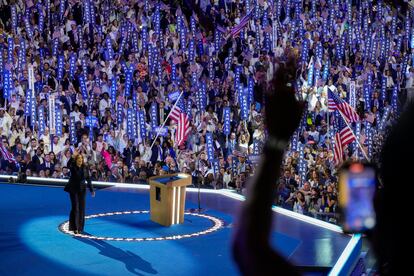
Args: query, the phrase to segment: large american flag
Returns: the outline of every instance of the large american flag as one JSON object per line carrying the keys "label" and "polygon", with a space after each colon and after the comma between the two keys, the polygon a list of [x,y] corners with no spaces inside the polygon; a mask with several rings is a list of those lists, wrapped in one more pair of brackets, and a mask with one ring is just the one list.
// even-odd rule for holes
{"label": "large american flag", "polygon": [[180,146],[184,143],[187,137],[190,132],[190,121],[187,114],[181,110],[181,108],[177,105],[175,105],[171,111],[170,118],[173,120],[177,122],[176,141],[177,145]]}
{"label": "large american flag", "polygon": [[356,122],[360,120],[360,118],[356,111],[345,101],[343,100],[331,90],[328,87],[328,105],[329,111],[332,111],[339,110],[343,115],[346,118],[347,122]]}
{"label": "large american flag", "polygon": [[234,37],[238,35],[245,26],[249,23],[250,19],[253,14],[253,8],[250,12],[241,19],[239,24],[233,28],[232,27],[231,34]]}
{"label": "large american flag", "polygon": [[345,160],[343,159],[344,153],[344,147],[349,144],[356,140],[355,136],[353,132],[349,126],[344,123],[343,119],[339,116],[337,116],[338,120],[338,130],[335,135],[334,140],[335,140],[334,149],[334,161],[336,165],[342,164],[341,163]]}
{"label": "large american flag", "polygon": [[0,145],[0,151],[4,159],[11,163],[15,163],[17,166],[18,164],[16,160],[12,154],[1,144]]}

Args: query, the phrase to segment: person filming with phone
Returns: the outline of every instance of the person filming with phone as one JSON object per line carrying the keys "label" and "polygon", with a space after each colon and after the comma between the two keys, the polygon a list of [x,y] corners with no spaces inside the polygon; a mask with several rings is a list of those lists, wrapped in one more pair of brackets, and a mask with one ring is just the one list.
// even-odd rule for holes
{"label": "person filming with phone", "polygon": [[[382,165],[378,173],[382,180],[382,185],[377,185],[375,168],[371,165],[362,163],[346,164],[340,171],[340,179],[339,204],[344,213],[344,232],[363,233],[370,239],[377,258],[377,268],[379,275],[408,275],[412,270],[410,262],[413,237],[407,213],[412,209],[412,200],[400,200],[412,196],[412,162],[406,160],[404,156],[411,158],[414,154],[414,104],[411,103],[401,116],[388,137],[382,152]],[[281,64],[270,83],[262,88],[267,92],[266,107],[266,120],[269,136],[264,148],[262,160],[255,176],[251,181],[248,194],[237,223],[232,246],[234,258],[242,275],[300,275],[299,271],[287,260],[274,250],[269,242],[272,223],[272,206],[275,201],[278,187],[274,184],[279,176],[279,170],[275,169],[282,164],[283,153],[291,136],[299,124],[304,105],[296,100],[293,87],[297,63],[291,58],[286,64]],[[317,202],[317,205],[333,206],[338,200],[329,189],[326,194],[332,193],[332,196],[325,195],[326,202]]]}

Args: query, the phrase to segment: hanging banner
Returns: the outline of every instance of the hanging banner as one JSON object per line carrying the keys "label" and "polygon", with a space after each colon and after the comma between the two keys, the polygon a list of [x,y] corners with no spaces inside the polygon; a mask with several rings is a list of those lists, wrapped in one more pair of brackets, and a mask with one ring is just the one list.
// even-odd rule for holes
{"label": "hanging banner", "polygon": [[30,116],[31,114],[31,104],[32,106],[31,99],[31,95],[32,93],[30,89],[27,89],[26,93],[25,97],[26,96],[25,100],[24,115],[26,116]]}
{"label": "hanging banner", "polygon": [[57,76],[57,80],[60,81],[63,79],[64,71],[64,57],[63,55],[59,55],[58,60]]}
{"label": "hanging banner", "polygon": [[50,134],[56,134],[56,123],[55,112],[56,108],[55,101],[55,96],[53,95],[49,95],[48,101],[49,119],[49,129]]}
{"label": "hanging banner", "polygon": [[349,90],[349,103],[355,110],[356,106],[356,85],[355,81],[351,81],[350,83]]}
{"label": "hanging banner", "polygon": [[143,111],[138,111],[138,118],[140,133],[140,137],[144,140],[146,137],[146,130],[145,119],[145,115]]}
{"label": "hanging banner", "polygon": [[223,132],[226,136],[230,135],[231,130],[230,117],[230,107],[225,107],[223,110],[223,117],[224,121],[223,126]]}
{"label": "hanging banner", "polygon": [[214,159],[214,151],[213,140],[212,133],[206,133],[206,137],[207,155],[209,161],[212,162]]}
{"label": "hanging banner", "polygon": [[117,124],[120,126],[122,124],[123,120],[123,105],[120,103],[118,103],[117,106]]}
{"label": "hanging banner", "polygon": [[55,115],[56,121],[56,133],[54,133],[58,136],[62,136],[63,135],[62,120],[62,113],[60,109],[61,108],[56,108],[55,113],[56,111],[56,117]]}
{"label": "hanging banner", "polygon": [[151,128],[153,129],[158,126],[158,110],[157,105],[154,101],[151,105],[150,111],[151,123]]}
{"label": "hanging banner", "polygon": [[45,129],[46,125],[45,123],[44,108],[45,107],[41,106],[38,109],[38,121],[39,135],[40,135],[45,133]]}

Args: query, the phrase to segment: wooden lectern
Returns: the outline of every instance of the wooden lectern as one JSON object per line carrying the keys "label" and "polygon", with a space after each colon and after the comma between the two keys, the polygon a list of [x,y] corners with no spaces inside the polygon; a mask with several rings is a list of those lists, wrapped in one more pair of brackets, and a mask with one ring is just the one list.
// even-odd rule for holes
{"label": "wooden lectern", "polygon": [[150,190],[150,214],[151,220],[162,225],[167,226],[183,223],[184,221],[185,198],[186,192],[186,186],[191,185],[192,181],[191,175],[178,173],[176,174],[171,174],[151,177],[149,178]]}

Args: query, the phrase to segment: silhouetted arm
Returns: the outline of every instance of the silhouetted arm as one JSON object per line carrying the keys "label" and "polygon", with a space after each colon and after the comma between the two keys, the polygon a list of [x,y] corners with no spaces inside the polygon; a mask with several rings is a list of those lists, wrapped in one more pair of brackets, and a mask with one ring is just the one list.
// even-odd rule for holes
{"label": "silhouetted arm", "polygon": [[294,267],[272,249],[269,241],[273,213],[271,208],[276,196],[277,187],[276,182],[279,175],[279,168],[282,162],[283,152],[291,135],[297,127],[301,117],[303,105],[295,100],[293,88],[286,86],[287,82],[292,82],[295,70],[294,61],[290,60],[287,66],[278,70],[267,89],[266,110],[266,120],[269,138],[264,149],[262,159],[255,176],[250,183],[249,192],[236,228],[233,244],[233,253],[242,275],[294,275],[298,274]]}

